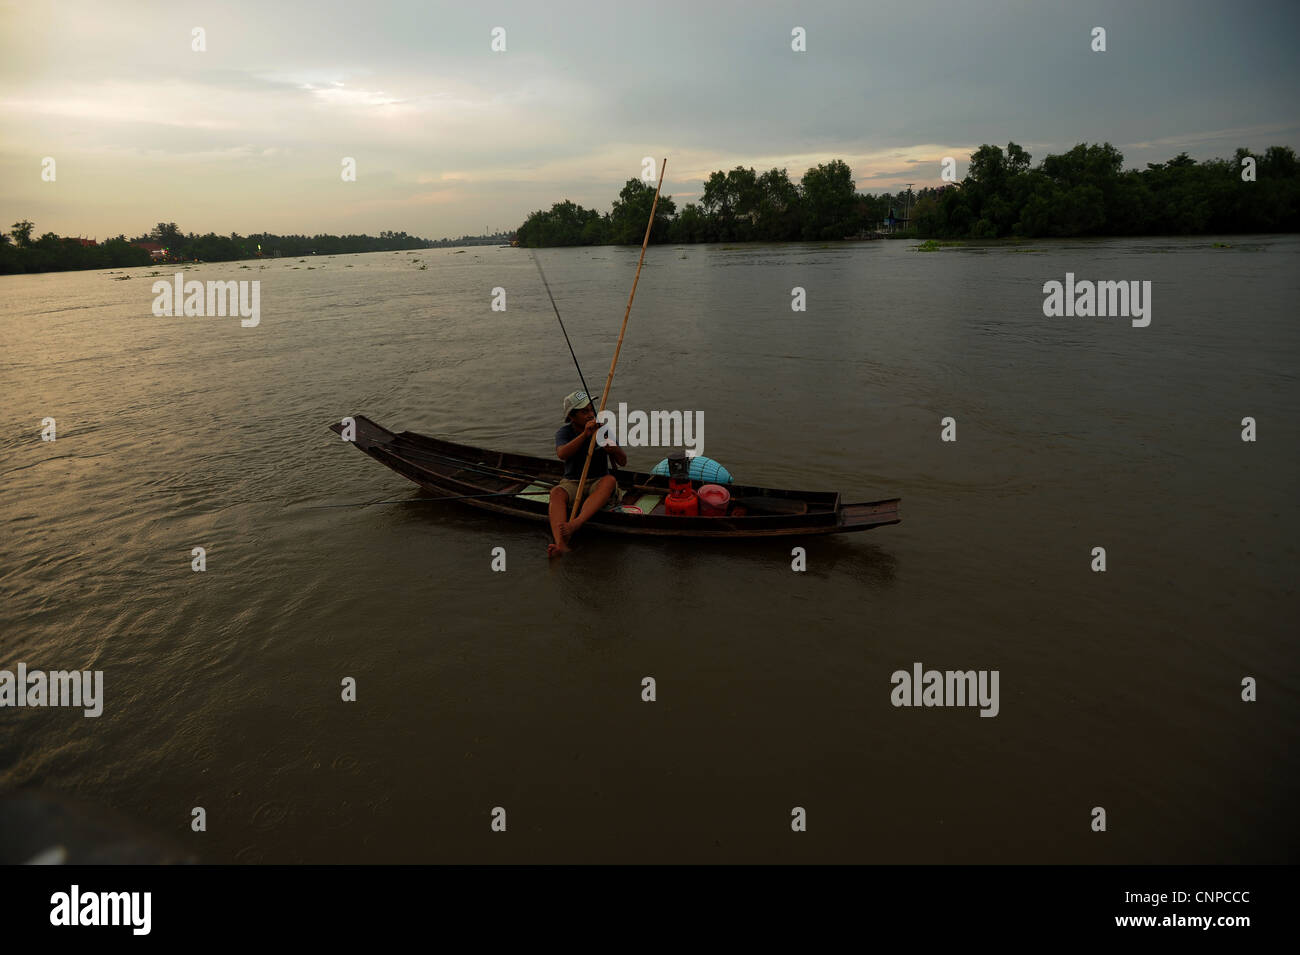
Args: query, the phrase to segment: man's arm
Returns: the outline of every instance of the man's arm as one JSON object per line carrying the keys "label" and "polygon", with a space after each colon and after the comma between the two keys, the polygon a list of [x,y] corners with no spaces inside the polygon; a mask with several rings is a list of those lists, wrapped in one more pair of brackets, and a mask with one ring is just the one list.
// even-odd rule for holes
{"label": "man's arm", "polygon": [[[575,454],[580,453],[585,448],[588,437],[595,433],[601,427],[597,421],[591,421],[586,426],[584,431],[568,442],[562,445],[558,445],[556,451],[559,458],[566,461]],[[619,467],[627,467],[627,456],[622,449],[611,443],[602,449],[599,445],[597,450],[605,450]]]}
{"label": "man's arm", "polygon": [[585,429],[570,441],[562,445],[557,445],[556,454],[562,460],[567,460],[585,447],[588,438],[599,426],[593,421],[588,423]]}

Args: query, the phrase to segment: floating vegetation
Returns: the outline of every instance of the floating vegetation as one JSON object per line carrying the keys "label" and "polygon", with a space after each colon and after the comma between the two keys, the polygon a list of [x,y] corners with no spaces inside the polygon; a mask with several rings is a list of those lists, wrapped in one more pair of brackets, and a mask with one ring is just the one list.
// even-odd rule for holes
{"label": "floating vegetation", "polygon": [[427,264],[421,264],[418,270],[426,270],[427,268]]}
{"label": "floating vegetation", "polygon": [[131,280],[132,277],[128,275],[122,275],[114,278],[115,281],[120,281]]}
{"label": "floating vegetation", "polygon": [[345,268],[351,268],[355,267],[351,264],[347,264],[349,265],[345,265]]}
{"label": "floating vegetation", "polygon": [[465,254],[466,250],[457,250],[451,253],[452,254]]}
{"label": "floating vegetation", "polygon": [[1216,242],[1212,244],[1214,248],[1232,248],[1231,244],[1220,242]]}
{"label": "floating vegetation", "polygon": [[917,246],[913,247],[913,251],[918,251],[927,252],[936,251],[942,246],[936,241],[932,239],[924,242]]}

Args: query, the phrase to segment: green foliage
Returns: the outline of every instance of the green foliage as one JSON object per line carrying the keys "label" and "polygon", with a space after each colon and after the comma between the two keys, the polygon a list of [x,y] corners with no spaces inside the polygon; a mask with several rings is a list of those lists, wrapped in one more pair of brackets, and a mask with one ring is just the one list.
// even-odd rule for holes
{"label": "green foliage", "polygon": [[0,274],[57,271],[145,265],[151,261],[149,253],[127,242],[124,235],[97,245],[85,245],[78,239],[60,237],[52,232],[43,234],[39,239],[31,240],[32,223],[25,220],[14,227],[15,244],[0,244]]}
{"label": "green foliage", "polygon": [[754,223],[756,238],[769,241],[782,239],[801,231],[803,215],[800,190],[790,179],[786,170],[774,168],[758,176],[756,182],[758,193],[755,210],[756,214]]}
{"label": "green foliage", "polygon": [[609,240],[609,217],[592,210],[588,210],[568,200],[554,203],[550,211],[538,210],[530,215],[517,231],[517,239],[520,246],[527,247],[572,246],[601,244],[607,244]]}
{"label": "green foliage", "polygon": [[697,203],[687,203],[681,212],[669,225],[669,241],[676,243],[695,243],[712,241],[712,225],[706,212]]}
{"label": "green foliage", "polygon": [[[699,203],[687,203],[678,213],[671,197],[661,195],[650,242],[687,243],[842,239],[845,235],[876,228],[894,203],[901,209],[902,200],[856,194],[850,167],[837,160],[809,169],[798,183],[792,181],[786,169],[772,169],[762,173],[740,165],[727,172],[715,171],[706,178]],[[654,189],[635,179],[627,182],[604,221],[605,230],[577,225],[595,220],[597,214],[568,202],[555,204],[549,212],[533,212],[518,231],[520,245],[641,244]]]}
{"label": "green foliage", "polygon": [[[619,244],[641,245],[655,194],[655,188],[634,177],[627,181],[609,213],[604,215],[566,200],[554,204],[549,211],[541,210],[533,212],[517,230],[518,244],[524,247],[541,247]],[[668,241],[675,205],[669,196],[660,195],[651,238],[652,242]]]}
{"label": "green foliage", "polygon": [[[644,240],[646,227],[655,198],[655,188],[634,177],[628,180],[614,204],[610,217],[610,240],[613,244],[634,245],[640,246]],[[651,241],[665,241],[668,233],[669,218],[675,211],[675,206],[670,197],[661,195],[655,210],[655,219],[651,232]]]}
{"label": "green foliage", "polygon": [[34,224],[29,220],[24,219],[13,224],[10,234],[18,246],[25,246],[29,243],[31,234],[34,228]]}
{"label": "green foliage", "polygon": [[149,240],[163,245],[169,248],[183,241],[183,237],[176,223],[163,223],[159,222],[149,234]]}
{"label": "green foliage", "polygon": [[432,241],[408,234],[404,231],[397,232],[384,230],[377,237],[365,234],[337,236],[328,234],[294,235],[255,234],[243,237],[233,232],[229,237],[217,236],[211,233],[200,237],[191,233],[182,240],[180,246],[184,258],[206,261],[222,261],[257,257],[259,245],[263,257],[282,256],[287,257],[313,254],[330,255],[418,249],[435,247]]}
{"label": "green foliage", "polygon": [[740,240],[745,241],[752,239],[761,197],[757,175],[753,169],[738,166],[727,173],[713,172],[706,181],[701,199],[704,210],[714,221],[716,228],[715,240],[720,241]]}
{"label": "green foliage", "polygon": [[803,235],[804,239],[839,239],[853,230],[856,191],[850,168],[840,159],[827,164],[821,164],[807,171],[801,181],[801,191],[805,213]]}
{"label": "green foliage", "polygon": [[[972,155],[967,177],[959,186],[920,191],[912,224],[919,235],[989,238],[1012,236],[1041,237],[1300,231],[1300,163],[1290,147],[1270,147],[1261,158],[1241,148],[1232,160],[1217,159],[1199,163],[1183,153],[1165,163],[1149,164],[1145,170],[1123,170],[1123,155],[1110,144],[1080,144],[1060,155],[1048,155],[1037,168],[1029,168],[1030,156],[1013,142],[1005,150],[985,144]],[[1257,181],[1246,182],[1241,179],[1242,161],[1249,156],[1257,162]]]}

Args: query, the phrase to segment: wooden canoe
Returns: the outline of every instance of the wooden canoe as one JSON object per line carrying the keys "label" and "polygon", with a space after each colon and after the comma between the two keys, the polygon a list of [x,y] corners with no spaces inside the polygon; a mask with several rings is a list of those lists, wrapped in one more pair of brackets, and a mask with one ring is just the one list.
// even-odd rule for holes
{"label": "wooden canoe", "polygon": [[[642,514],[603,509],[585,527],[623,534],[725,538],[791,536],[852,532],[899,523],[900,498],[849,504],[841,503],[839,493],[786,490],[732,484],[727,486],[732,496],[732,510],[743,508],[742,515],[684,517],[665,514],[663,500],[668,494],[667,476],[621,470],[616,475],[623,497],[622,504],[643,507]],[[563,461],[482,449],[409,432],[393,433],[365,417],[357,415],[354,445],[360,450],[437,496],[460,498],[465,505],[516,517],[547,521],[549,488],[563,478]],[[330,429],[342,435],[342,424],[334,423]]]}

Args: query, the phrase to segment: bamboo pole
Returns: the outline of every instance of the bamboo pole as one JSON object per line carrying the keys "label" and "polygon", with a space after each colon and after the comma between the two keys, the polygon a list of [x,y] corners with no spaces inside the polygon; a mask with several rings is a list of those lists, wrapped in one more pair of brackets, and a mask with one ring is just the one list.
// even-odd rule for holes
{"label": "bamboo pole", "polygon": [[[625,334],[631,309],[655,217],[656,209],[666,170],[666,157],[663,161],[648,223],[640,253],[638,264],[617,343],[607,377],[597,417],[605,408]],[[588,473],[596,446],[594,433],[589,443],[587,457],[582,471],[570,518],[570,522],[577,517],[584,493]]]}

